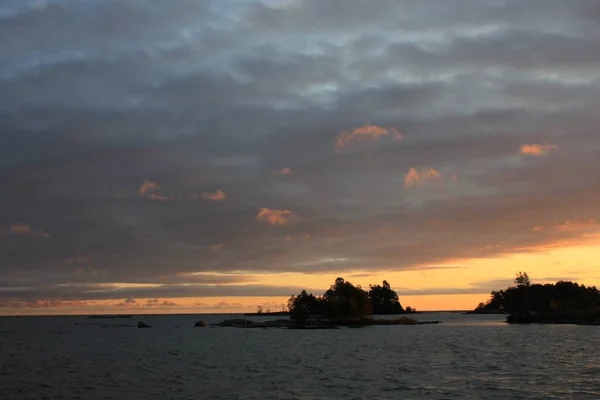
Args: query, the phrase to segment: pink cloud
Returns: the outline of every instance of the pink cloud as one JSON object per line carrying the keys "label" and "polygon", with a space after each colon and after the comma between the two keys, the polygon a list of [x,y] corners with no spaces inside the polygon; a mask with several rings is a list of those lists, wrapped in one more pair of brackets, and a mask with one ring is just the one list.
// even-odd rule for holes
{"label": "pink cloud", "polygon": [[174,196],[168,196],[160,195],[155,193],[151,193],[153,194],[150,194],[150,199],[153,200],[157,201],[166,202],[172,201],[175,199]]}
{"label": "pink cloud", "polygon": [[148,193],[154,192],[158,190],[159,188],[157,184],[147,179],[145,179],[139,191],[142,196],[146,195]]}
{"label": "pink cloud", "polygon": [[283,167],[283,168],[275,173],[277,175],[281,176],[288,175],[292,174],[292,172],[291,168],[287,167]]}
{"label": "pink cloud", "polygon": [[296,219],[296,215],[292,211],[288,210],[281,210],[265,208],[261,208],[256,218],[258,220],[264,221],[273,226],[290,226],[294,224]]}
{"label": "pink cloud", "polygon": [[220,189],[215,192],[216,193],[211,193],[207,192],[203,193],[199,196],[196,194],[194,194],[189,198],[194,200],[199,198],[199,197],[205,200],[214,201],[221,201],[226,199],[226,196],[224,192]]}
{"label": "pink cloud", "polygon": [[361,140],[379,140],[381,136],[392,135],[395,140],[403,140],[403,135],[398,130],[392,127],[388,128],[383,128],[376,125],[366,125],[361,127],[353,129],[352,131],[346,131],[341,133],[338,137],[335,144],[335,150],[340,151],[347,147],[351,142]]}
{"label": "pink cloud", "polygon": [[213,245],[210,247],[214,250],[219,250],[224,248],[226,246],[222,243],[218,243]]}
{"label": "pink cloud", "polygon": [[139,192],[141,196],[154,201],[167,202],[175,200],[175,196],[171,195],[168,196],[163,194],[158,185],[150,180],[146,179],[140,188]]}

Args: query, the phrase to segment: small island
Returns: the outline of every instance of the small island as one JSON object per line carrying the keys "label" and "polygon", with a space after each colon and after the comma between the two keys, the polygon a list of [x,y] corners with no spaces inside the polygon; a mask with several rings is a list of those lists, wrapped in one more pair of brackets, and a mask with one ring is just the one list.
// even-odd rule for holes
{"label": "small island", "polygon": [[[429,321],[419,322],[406,316],[386,319],[373,318],[373,315],[398,315],[417,312],[409,306],[405,310],[401,305],[397,294],[386,280],[380,285],[369,285],[369,292],[340,277],[336,279],[333,285],[321,296],[316,296],[303,289],[298,295],[292,295],[288,301],[288,319],[280,319],[272,321],[260,322],[242,319],[227,320],[211,326],[250,328],[324,329],[336,329],[340,327],[353,328],[378,325],[414,325],[439,323],[439,321]],[[257,313],[252,315],[263,315],[263,313]]]}
{"label": "small island", "polygon": [[490,298],[486,303],[481,303],[470,313],[481,314],[487,314],[504,313],[509,314],[505,320],[509,323],[521,324],[529,323],[568,324],[591,325],[600,325],[600,291],[594,286],[587,286],[568,281],[559,281],[553,284],[532,284],[527,273],[518,272],[514,281],[514,285],[504,290],[492,291]]}

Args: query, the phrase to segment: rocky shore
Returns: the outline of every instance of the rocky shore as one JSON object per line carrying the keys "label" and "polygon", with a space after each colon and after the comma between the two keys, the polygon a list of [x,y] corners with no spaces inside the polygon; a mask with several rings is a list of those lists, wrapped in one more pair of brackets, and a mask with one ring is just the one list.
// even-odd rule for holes
{"label": "rocky shore", "polygon": [[354,319],[336,319],[332,320],[320,319],[308,319],[304,321],[296,321],[288,319],[280,319],[264,322],[260,322],[244,319],[232,319],[226,320],[220,323],[209,325],[213,327],[258,328],[273,328],[296,329],[337,329],[341,327],[360,327],[380,325],[413,325],[436,324],[441,323],[441,321],[424,321],[420,322],[410,318],[404,317],[393,319],[374,319],[370,318]]}

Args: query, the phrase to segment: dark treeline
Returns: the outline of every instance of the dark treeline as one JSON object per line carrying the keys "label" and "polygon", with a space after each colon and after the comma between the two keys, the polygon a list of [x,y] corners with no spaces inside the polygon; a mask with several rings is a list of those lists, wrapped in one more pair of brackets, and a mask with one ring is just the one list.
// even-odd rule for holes
{"label": "dark treeline", "polygon": [[600,291],[594,286],[587,286],[568,281],[560,281],[553,284],[531,284],[528,275],[520,272],[514,281],[515,285],[503,290],[492,291],[490,298],[486,303],[480,303],[474,312],[502,312],[513,313],[525,310],[533,312],[542,313],[573,311],[595,311],[600,309]]}
{"label": "dark treeline", "polygon": [[319,315],[329,318],[361,318],[376,314],[400,314],[416,311],[409,307],[405,310],[400,303],[397,293],[392,289],[387,281],[383,281],[382,285],[369,285],[369,291],[363,290],[360,286],[356,286],[341,278],[337,278],[334,284],[321,296],[316,296],[304,290],[297,295],[292,295],[288,301],[288,308],[292,319],[301,320],[315,315]]}

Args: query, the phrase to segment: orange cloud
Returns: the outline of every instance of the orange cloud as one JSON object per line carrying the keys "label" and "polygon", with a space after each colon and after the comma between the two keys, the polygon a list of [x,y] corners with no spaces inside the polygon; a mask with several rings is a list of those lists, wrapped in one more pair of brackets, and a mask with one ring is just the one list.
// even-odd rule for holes
{"label": "orange cloud", "polygon": [[403,135],[398,130],[392,127],[386,129],[375,125],[366,125],[350,131],[342,132],[338,137],[335,144],[335,150],[340,151],[348,146],[352,141],[359,140],[379,140],[383,136],[391,134],[397,140],[403,140]]}
{"label": "orange cloud", "polygon": [[140,195],[144,196],[146,194],[150,192],[153,192],[159,189],[158,185],[150,180],[146,179],[140,188]]}
{"label": "orange cloud", "polygon": [[[17,223],[9,227],[8,231],[8,235],[35,235],[47,238],[52,237],[49,233],[41,231],[34,231],[29,225],[21,223]],[[6,234],[2,232],[1,236],[5,236]]]}
{"label": "orange cloud", "polygon": [[8,304],[15,308],[51,308],[74,307],[80,307],[88,305],[94,303],[89,301],[72,301],[50,300],[34,300],[36,301],[18,302],[13,302]]}
{"label": "orange cloud", "polygon": [[131,297],[129,297],[122,302],[115,305],[117,307],[129,307],[138,306],[137,300]]}
{"label": "orange cloud", "polygon": [[292,172],[291,168],[287,167],[283,167],[283,168],[275,173],[277,175],[281,176],[285,175],[289,175],[293,173]]}
{"label": "orange cloud", "polygon": [[261,220],[266,222],[270,225],[275,226],[289,226],[295,224],[296,215],[292,211],[288,210],[281,210],[265,208],[261,208],[256,218],[257,220]]}
{"label": "orange cloud", "polygon": [[200,302],[194,302],[193,305],[195,306],[208,308],[213,309],[238,309],[243,308],[248,306],[242,303],[236,302],[231,303],[227,301],[223,300],[216,304],[208,304]]}
{"label": "orange cloud", "polygon": [[70,258],[66,260],[66,264],[76,264],[87,263],[91,262],[91,258],[90,258],[86,256],[80,256],[78,257]]}
{"label": "orange cloud", "polygon": [[528,156],[542,156],[546,155],[552,151],[559,151],[559,146],[552,144],[542,144],[544,145],[536,144],[523,144],[520,149],[520,154]]}
{"label": "orange cloud", "polygon": [[[421,186],[426,183],[431,182],[439,183],[443,180],[443,176],[439,172],[433,168],[424,168],[419,171],[415,168],[411,168],[405,176],[404,185],[406,187],[414,187]],[[456,175],[452,174],[451,179],[456,180],[457,179]]]}
{"label": "orange cloud", "polygon": [[9,234],[14,235],[24,235],[33,233],[33,232],[29,225],[28,225],[20,223],[19,224],[15,224],[9,227]]}
{"label": "orange cloud", "polygon": [[[203,193],[199,196],[204,200],[217,201],[221,201],[226,199],[226,196],[224,192],[220,189],[213,193]],[[199,197],[196,193],[189,198],[193,199],[197,199]]]}

